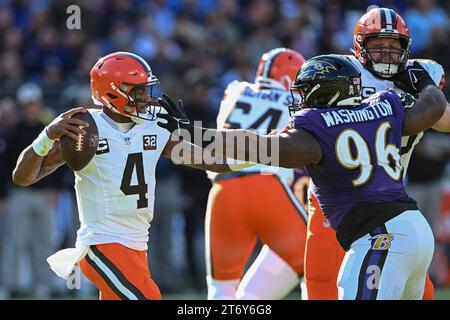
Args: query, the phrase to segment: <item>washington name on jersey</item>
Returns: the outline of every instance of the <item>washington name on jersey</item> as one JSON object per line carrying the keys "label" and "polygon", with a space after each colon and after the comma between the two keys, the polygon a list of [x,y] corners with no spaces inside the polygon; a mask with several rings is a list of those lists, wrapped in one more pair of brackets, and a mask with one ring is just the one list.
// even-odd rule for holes
{"label": "washington name on jersey", "polygon": [[135,125],[128,132],[124,133],[112,127],[105,119],[106,115],[100,110],[89,110],[97,125],[99,133],[99,144],[96,154],[87,166],[79,171],[75,172],[75,187],[81,226],[78,232],[77,245],[85,246],[95,244],[116,242],[137,250],[147,250],[148,232],[153,215],[156,165],[171,134],[158,126],[155,121],[146,121],[142,124]]}

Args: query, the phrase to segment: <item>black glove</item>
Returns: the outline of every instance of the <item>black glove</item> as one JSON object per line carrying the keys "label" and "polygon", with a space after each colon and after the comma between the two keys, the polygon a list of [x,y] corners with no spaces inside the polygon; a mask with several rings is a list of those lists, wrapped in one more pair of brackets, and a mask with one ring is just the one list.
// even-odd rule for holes
{"label": "black glove", "polygon": [[405,92],[398,94],[398,95],[400,99],[402,106],[406,109],[412,108],[416,101],[416,99],[410,94]]}
{"label": "black glove", "polygon": [[432,79],[427,71],[415,60],[412,65],[408,66],[405,70],[398,73],[392,77],[392,80],[397,87],[403,90],[408,93],[412,94],[416,96],[428,85],[436,85]]}
{"label": "black glove", "polygon": [[183,129],[193,132],[193,126],[186,114],[184,108],[182,100],[178,100],[177,104],[166,94],[162,93],[162,97],[158,99],[158,104],[168,112],[166,113],[158,113],[157,117],[168,121],[165,123],[158,120],[157,125],[167,130],[172,133],[177,130]]}
{"label": "black glove", "polygon": [[404,109],[407,109],[412,108],[416,101],[416,98],[412,95],[406,92],[398,92],[393,88],[388,88],[388,91],[393,93],[397,95]]}

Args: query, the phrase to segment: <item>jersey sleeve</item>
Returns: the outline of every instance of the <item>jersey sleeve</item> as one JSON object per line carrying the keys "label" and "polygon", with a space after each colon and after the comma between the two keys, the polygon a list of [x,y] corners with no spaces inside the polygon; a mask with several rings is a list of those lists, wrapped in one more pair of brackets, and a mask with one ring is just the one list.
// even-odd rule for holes
{"label": "jersey sleeve", "polygon": [[292,123],[292,127],[296,129],[303,129],[308,131],[312,133],[316,131],[317,129],[317,124],[311,119],[312,113],[312,109],[303,109],[292,116],[290,122]]}

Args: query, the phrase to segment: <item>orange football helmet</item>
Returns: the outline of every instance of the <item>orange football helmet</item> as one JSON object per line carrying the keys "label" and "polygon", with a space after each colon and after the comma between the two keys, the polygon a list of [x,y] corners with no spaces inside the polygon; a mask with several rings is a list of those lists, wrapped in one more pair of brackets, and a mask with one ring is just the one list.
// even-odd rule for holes
{"label": "orange football helmet", "polygon": [[[353,40],[354,48],[354,53],[356,57],[364,66],[377,75],[384,78],[389,78],[401,71],[405,68],[409,57],[411,41],[409,30],[404,20],[394,10],[385,8],[375,8],[370,10],[359,19],[354,30]],[[400,41],[401,49],[385,48],[367,49],[367,40],[372,37],[396,38]],[[390,56],[387,61],[375,61],[370,55],[376,52],[379,53],[388,53],[397,58],[395,63]]]}
{"label": "orange football helmet", "polygon": [[259,65],[256,74],[256,82],[265,87],[270,87],[281,88],[286,90],[290,89],[291,84],[295,79],[298,71],[305,61],[304,57],[301,54],[294,50],[285,48],[277,48],[263,54],[259,62]]}
{"label": "orange football helmet", "polygon": [[90,71],[90,77],[92,98],[97,105],[102,105],[119,114],[129,117],[134,121],[141,124],[143,120],[156,120],[153,106],[158,106],[157,98],[152,95],[154,86],[158,84],[159,82],[146,61],[138,55],[127,52],[115,52],[99,59]]}

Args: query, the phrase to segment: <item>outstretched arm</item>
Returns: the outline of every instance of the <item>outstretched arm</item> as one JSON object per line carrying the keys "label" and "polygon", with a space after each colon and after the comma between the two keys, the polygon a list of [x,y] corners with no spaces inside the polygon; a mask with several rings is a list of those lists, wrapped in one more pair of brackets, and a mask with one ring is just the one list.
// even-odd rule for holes
{"label": "outstretched arm", "polygon": [[[166,120],[166,122],[159,121],[158,125],[166,129],[179,135],[191,138],[188,141],[204,149],[213,150],[217,156],[249,162],[282,167],[295,168],[317,163],[322,159],[322,153],[320,145],[313,135],[302,129],[296,129],[292,128],[277,135],[262,135],[252,131],[246,130],[218,130],[195,127],[191,124],[184,112],[180,101],[177,106],[168,96],[163,94],[163,98],[159,100],[160,105],[169,113],[157,114],[160,118]],[[210,142],[212,137],[214,142]]]}
{"label": "outstretched arm", "polygon": [[418,99],[412,108],[405,110],[403,134],[407,136],[416,134],[432,127],[442,116],[446,108],[447,103],[444,95],[435,85],[427,85],[421,92]]}
{"label": "outstretched arm", "polygon": [[224,173],[232,171],[226,162],[225,158],[221,156],[212,156],[211,153],[207,153],[199,147],[184,140],[179,140],[175,137],[173,135],[166,145],[162,154],[170,159],[177,164],[185,165],[196,169],[207,170],[215,172]]}
{"label": "outstretched arm", "polygon": [[19,157],[15,168],[12,174],[13,181],[16,185],[23,186],[28,186],[33,184],[53,172],[64,163],[61,151],[59,146],[59,142],[55,141],[64,135],[66,135],[76,140],[78,134],[86,134],[79,126],[87,127],[89,125],[82,120],[69,118],[74,114],[80,112],[86,112],[85,108],[74,108],[62,114],[49,125],[44,130],[35,141],[22,152]]}

